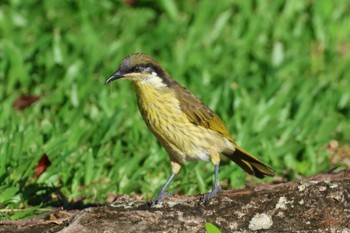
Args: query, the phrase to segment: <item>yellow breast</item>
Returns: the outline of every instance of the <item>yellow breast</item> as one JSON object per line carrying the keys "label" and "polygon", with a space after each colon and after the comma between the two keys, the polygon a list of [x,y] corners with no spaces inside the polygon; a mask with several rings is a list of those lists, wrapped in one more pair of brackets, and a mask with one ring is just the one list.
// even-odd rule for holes
{"label": "yellow breast", "polygon": [[150,85],[146,83],[135,83],[139,109],[147,125],[155,135],[167,151],[172,160],[183,163],[189,160],[205,160],[209,158],[211,153],[221,152],[227,145],[222,136],[217,133],[203,127],[192,124],[186,115],[181,109],[178,101],[173,90],[170,88],[154,88],[154,85]]}

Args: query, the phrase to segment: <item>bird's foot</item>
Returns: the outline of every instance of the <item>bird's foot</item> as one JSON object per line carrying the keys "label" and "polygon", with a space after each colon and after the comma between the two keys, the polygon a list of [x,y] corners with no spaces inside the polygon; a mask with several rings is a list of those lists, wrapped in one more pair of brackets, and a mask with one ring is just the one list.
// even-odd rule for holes
{"label": "bird's foot", "polygon": [[216,186],[214,186],[212,190],[208,193],[204,194],[201,199],[201,203],[204,204],[205,204],[220,191],[221,191],[221,187],[218,185]]}
{"label": "bird's foot", "polygon": [[165,197],[168,197],[174,195],[171,193],[160,192],[155,198],[148,202],[148,206],[150,206],[150,207],[157,204],[162,201],[163,201]]}

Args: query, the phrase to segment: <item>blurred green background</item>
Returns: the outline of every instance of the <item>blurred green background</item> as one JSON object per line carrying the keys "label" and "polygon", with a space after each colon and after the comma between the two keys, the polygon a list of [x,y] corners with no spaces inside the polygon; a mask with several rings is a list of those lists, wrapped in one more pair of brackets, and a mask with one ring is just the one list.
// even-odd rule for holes
{"label": "blurred green background", "polygon": [[[30,0],[2,0],[0,11],[0,218],[18,219],[34,215],[45,209],[63,205],[69,207],[76,203],[105,203],[109,195],[121,193],[139,195],[146,199],[152,198],[170,175],[171,167],[166,153],[144,124],[138,111],[133,87],[126,81],[114,82],[108,86],[103,83],[117,68],[122,58],[137,51],[154,56],[172,76],[198,96],[223,119],[236,142],[274,168],[279,176],[275,180],[290,180],[323,172],[337,165],[346,166],[346,154],[350,140],[350,3],[346,0],[330,1],[243,1],[233,0],[221,1],[201,0],[179,1],[172,0],[140,1],[83,0],[79,1],[57,0],[48,1]],[[211,163],[200,162],[185,165],[168,190],[178,194],[197,194],[209,191],[212,185],[214,168]],[[223,159],[220,174],[221,183],[224,189],[238,188],[258,181],[245,173],[230,161]],[[44,153],[52,163],[40,177],[35,176],[35,167]],[[32,96],[40,98],[33,105],[20,107],[20,96]],[[334,149],[325,147],[333,140]]]}

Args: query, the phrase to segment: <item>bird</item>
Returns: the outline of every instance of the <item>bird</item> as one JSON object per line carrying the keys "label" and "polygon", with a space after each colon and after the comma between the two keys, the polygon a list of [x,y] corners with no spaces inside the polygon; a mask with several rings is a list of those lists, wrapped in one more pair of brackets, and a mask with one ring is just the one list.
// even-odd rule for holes
{"label": "bird", "polygon": [[257,158],[237,145],[230,135],[224,123],[215,112],[208,107],[197,97],[186,88],[173,79],[167,72],[155,59],[148,55],[143,53],[136,53],[125,57],[121,62],[118,68],[105,82],[107,84],[115,80],[124,79],[128,80],[132,82],[136,92],[137,101],[139,110],[146,124],[164,148],[169,156],[172,169],[172,173],[159,192],[148,204],[152,206],[161,202],[167,197],[173,195],[166,192],[167,187],[179,172],[182,166],[188,162],[203,160],[211,160],[215,167],[214,174],[214,184],[211,190],[201,197],[201,202],[206,203],[218,193],[221,189],[218,176],[219,172],[220,154],[224,155],[237,164],[245,171],[249,174],[261,179],[267,176],[274,176],[275,172],[272,168],[266,165]]}

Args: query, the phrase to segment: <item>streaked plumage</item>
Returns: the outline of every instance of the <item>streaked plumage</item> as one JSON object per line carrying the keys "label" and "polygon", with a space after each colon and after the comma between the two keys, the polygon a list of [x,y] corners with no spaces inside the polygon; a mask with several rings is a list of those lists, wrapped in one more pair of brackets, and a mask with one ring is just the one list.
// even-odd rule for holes
{"label": "streaked plumage", "polygon": [[246,172],[259,178],[263,178],[265,175],[272,176],[275,174],[271,168],[265,165],[256,158],[236,145],[230,135],[223,122],[218,116],[187,89],[172,79],[166,71],[150,56],[143,54],[135,54],[127,57],[122,61],[118,70],[106,82],[108,83],[115,79],[124,78],[132,81],[136,90],[139,109],[147,125],[155,135],[166,150],[169,155],[171,161],[173,174],[163,188],[160,193],[150,204],[154,204],[163,199],[165,195],[165,189],[172,179],[174,175],[178,173],[182,164],[188,161],[210,159],[216,166],[216,172],[214,188],[210,193],[203,197],[206,201],[216,194],[219,189],[217,178],[218,166],[220,159],[220,153],[224,154],[243,168]]}

